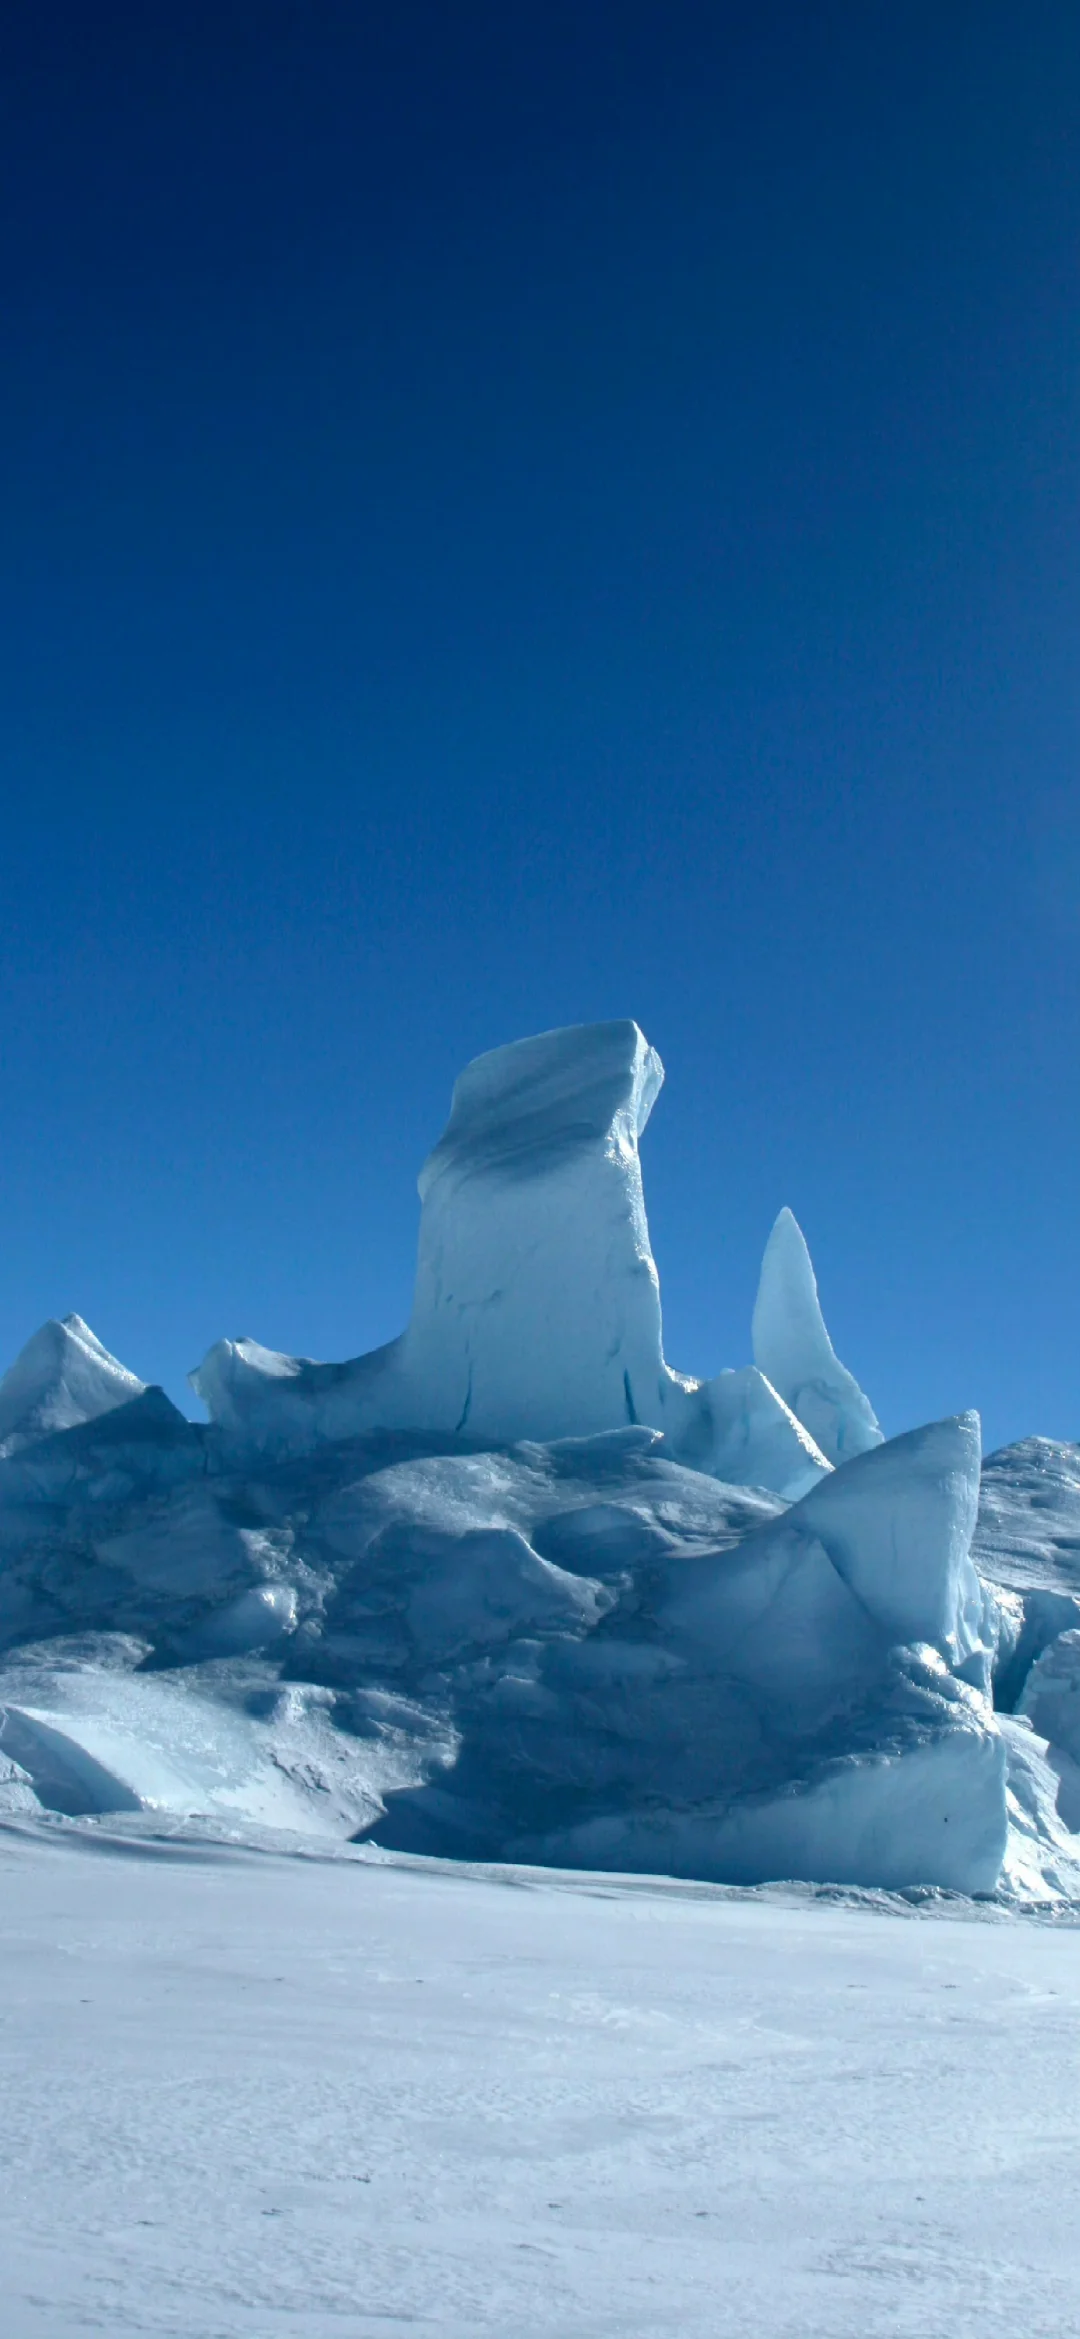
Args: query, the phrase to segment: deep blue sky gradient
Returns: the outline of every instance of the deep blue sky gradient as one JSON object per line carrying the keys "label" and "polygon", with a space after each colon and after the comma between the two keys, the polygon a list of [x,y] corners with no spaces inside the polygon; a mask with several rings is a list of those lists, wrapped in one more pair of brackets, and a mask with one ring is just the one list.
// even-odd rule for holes
{"label": "deep blue sky gradient", "polygon": [[0,377],[3,824],[0,828],[0,1355],[5,1363],[44,1316],[77,1307],[130,1366],[182,1397],[184,1372],[222,1332],[328,1357],[356,1353],[398,1330],[409,1307],[419,1162],[441,1127],[455,1070],[481,1048],[556,1023],[634,1013],[669,1067],[643,1157],[671,1361],[687,1371],[746,1361],[759,1252],[784,1200],[806,1227],[835,1341],[892,1430],[976,1402],[991,1444],[1033,1430],[1080,1435],[1080,790],[1077,773],[1080,528],[1080,12],[1060,3],[699,0],[212,0],[13,0],[0,33],[4,357]]}

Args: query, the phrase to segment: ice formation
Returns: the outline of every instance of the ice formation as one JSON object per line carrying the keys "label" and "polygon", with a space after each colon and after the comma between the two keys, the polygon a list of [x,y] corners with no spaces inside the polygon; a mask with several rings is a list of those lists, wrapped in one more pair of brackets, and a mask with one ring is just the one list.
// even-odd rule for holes
{"label": "ice formation", "polygon": [[977,1416],[936,1423],[887,1441],[828,1340],[802,1235],[786,1213],[770,1239],[754,1323],[755,1364],[694,1381],[666,1365],[637,1148],[662,1072],[636,1025],[627,1022],[546,1035],[479,1059],[458,1080],[447,1130],[424,1168],[416,1293],[410,1325],[389,1347],[337,1367],[284,1356],[249,1341],[219,1342],[195,1377],[212,1419],[197,1425],[107,1357],[77,1318],[38,1336],[9,1377],[8,1452],[0,1461],[0,1808],[13,1826],[43,1808],[83,1825],[195,1820],[217,1830],[360,1834],[399,1849],[753,1882],[775,1876],[1018,1896],[1079,1895],[1080,1452],[1035,1440],[981,1464]]}
{"label": "ice formation", "polygon": [[493,1051],[470,1064],[455,1085],[449,1122],[420,1175],[421,1216],[414,1306],[405,1334],[384,1348],[337,1367],[281,1355],[247,1339],[219,1342],[191,1378],[212,1417],[235,1440],[271,1450],[301,1452],[323,1441],[378,1429],[407,1428],[500,1441],[593,1434],[629,1424],[661,1428],[694,1466],[759,1482],[791,1498],[807,1490],[829,1467],[810,1433],[764,1375],[753,1368],[702,1382],[672,1371],[663,1359],[659,1286],[645,1214],[638,1145],[663,1078],[661,1061],[632,1021],[560,1030]]}
{"label": "ice formation", "polygon": [[785,1207],[778,1215],[765,1250],[752,1324],[754,1362],[834,1465],[881,1444],[883,1435],[869,1402],[850,1373],[837,1359],[822,1316],[813,1266],[802,1231],[791,1210]]}
{"label": "ice formation", "polygon": [[0,1458],[53,1431],[62,1431],[97,1417],[141,1394],[144,1384],[105,1349],[79,1315],[71,1314],[61,1321],[50,1320],[33,1336],[0,1382]]}

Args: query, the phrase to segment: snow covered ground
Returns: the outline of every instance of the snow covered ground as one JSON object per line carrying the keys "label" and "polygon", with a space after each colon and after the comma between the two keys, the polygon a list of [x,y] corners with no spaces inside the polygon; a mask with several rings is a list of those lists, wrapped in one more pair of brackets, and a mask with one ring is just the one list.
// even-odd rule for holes
{"label": "snow covered ground", "polygon": [[924,2339],[1074,2339],[1080,2324],[1080,1930],[1023,1916],[776,1888],[757,1893],[605,1877],[456,1868],[353,1849],[318,1859],[122,1838],[137,1821],[11,1822],[0,1832],[0,2287],[3,2339],[77,2339],[86,2332],[199,2339],[376,2339],[399,2327],[461,2339]]}

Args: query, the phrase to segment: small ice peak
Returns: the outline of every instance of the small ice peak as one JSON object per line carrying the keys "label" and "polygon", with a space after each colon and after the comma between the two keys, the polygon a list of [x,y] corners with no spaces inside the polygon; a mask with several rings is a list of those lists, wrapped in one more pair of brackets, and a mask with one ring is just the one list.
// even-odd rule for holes
{"label": "small ice peak", "polygon": [[0,1382],[0,1457],[8,1456],[42,1437],[83,1424],[142,1395],[146,1385],[105,1348],[79,1314],[73,1313],[61,1320],[50,1319],[32,1336]]}
{"label": "small ice peak", "polygon": [[823,1318],[813,1266],[803,1233],[791,1210],[785,1206],[777,1217],[765,1249],[752,1323],[753,1361],[834,1465],[881,1445],[883,1434],[869,1401],[854,1378],[837,1357]]}
{"label": "small ice peak", "polygon": [[897,1644],[926,1643],[939,1650],[954,1670],[970,1665],[987,1643],[988,1604],[971,1556],[980,1486],[981,1428],[978,1412],[967,1411],[878,1443],[826,1478],[786,1515],[789,1528],[816,1538],[865,1610]]}
{"label": "small ice peak", "polygon": [[256,1376],[260,1384],[295,1379],[301,1375],[308,1360],[271,1350],[249,1336],[243,1335],[234,1340],[223,1339],[214,1344],[200,1365],[188,1373],[188,1381],[196,1395],[214,1412],[213,1400],[220,1386],[236,1375]]}

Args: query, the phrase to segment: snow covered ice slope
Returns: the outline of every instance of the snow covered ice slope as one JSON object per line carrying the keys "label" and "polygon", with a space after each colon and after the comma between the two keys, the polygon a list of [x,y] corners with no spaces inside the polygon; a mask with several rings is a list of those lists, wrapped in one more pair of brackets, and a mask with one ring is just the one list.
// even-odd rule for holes
{"label": "snow covered ice slope", "polygon": [[834,1903],[789,1891],[759,1896],[511,1870],[496,1876],[360,1858],[288,1860],[196,1846],[89,1841],[55,1830],[0,1832],[0,2284],[4,2339],[285,2339],[377,2339],[397,2328],[457,2339],[1072,2339],[1080,2323],[1080,1933],[1066,1926]]}
{"label": "snow covered ice slope", "polygon": [[[986,1695],[988,1605],[968,1554],[978,1486],[977,1426],[971,1418],[910,1434],[853,1460],[794,1506],[673,1463],[658,1432],[627,1428],[590,1439],[431,1454],[373,1438],[229,1472],[137,1481],[147,1455],[113,1414],[111,1453],[126,1463],[73,1488],[38,1448],[42,1496],[35,1512],[26,1454],[0,1467],[17,1478],[13,1543],[0,1580],[10,1648],[0,1664],[0,1744],[45,1804],[75,1815],[145,1807],[345,1835],[363,1829],[404,1850],[651,1869],[744,1882],[776,1874],[993,1892],[1006,1851],[1006,1748]],[[179,1443],[163,1417],[167,1471],[200,1448]]]}
{"label": "snow covered ice slope", "polygon": [[63,1431],[95,1418],[141,1394],[144,1385],[103,1347],[81,1317],[71,1314],[61,1322],[51,1320],[41,1327],[0,1381],[0,1458],[53,1431]]}
{"label": "snow covered ice slope", "polygon": [[145,1809],[228,1828],[367,1838],[403,1852],[645,1871],[747,1884],[778,1876],[1061,1900],[1080,1891],[1073,1705],[1080,1477],[1075,1450],[1035,1441],[990,1460],[980,1486],[979,1422],[969,1414],[884,1441],[871,1407],[829,1341],[802,1232],[783,1211],[768,1242],[754,1324],[755,1363],[696,1380],[666,1364],[638,1150],[663,1070],[636,1024],[621,1022],[541,1035],[476,1060],[457,1081],[448,1126],[424,1167],[414,1311],[399,1340],[345,1364],[315,1364],[243,1339],[218,1342],[194,1377],[212,1418],[198,1425],[112,1360],[77,1317],[44,1328],[8,1377],[7,1452],[0,1460],[0,1810],[48,1809],[93,1821]]}

